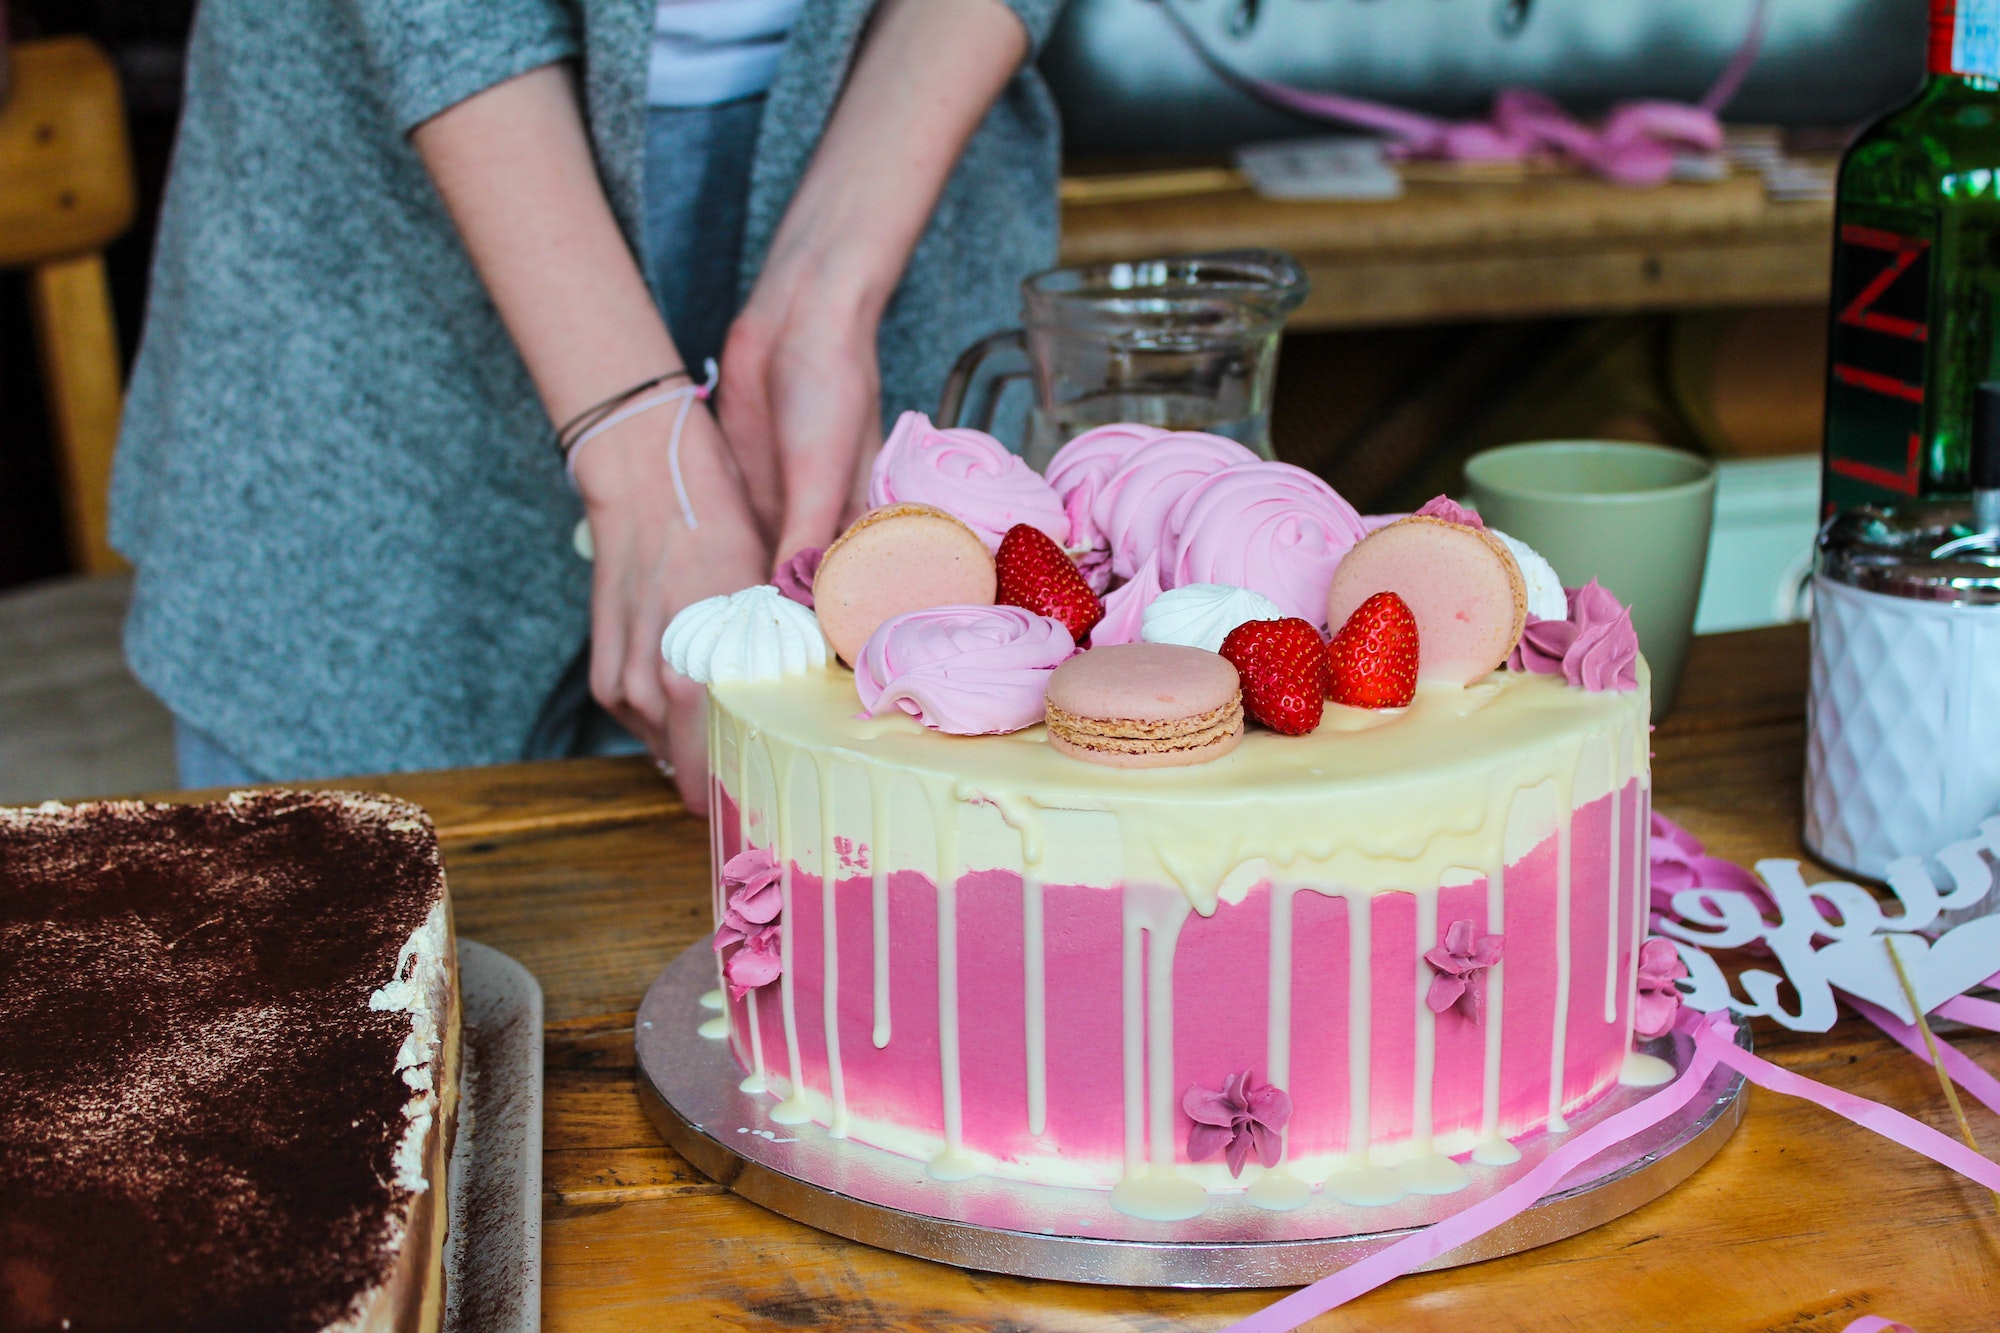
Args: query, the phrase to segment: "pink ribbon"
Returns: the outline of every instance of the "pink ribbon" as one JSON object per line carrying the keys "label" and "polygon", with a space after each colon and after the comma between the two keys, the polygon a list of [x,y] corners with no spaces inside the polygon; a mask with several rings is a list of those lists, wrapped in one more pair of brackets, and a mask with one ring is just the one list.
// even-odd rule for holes
{"label": "pink ribbon", "polygon": [[[1685,1071],[1671,1085],[1575,1136],[1508,1187],[1333,1274],[1228,1327],[1223,1333],[1287,1333],[1301,1324],[1413,1270],[1444,1253],[1489,1232],[1522,1213],[1588,1160],[1657,1124],[1685,1106],[1699,1093],[1718,1058],[1698,1044]],[[1691,1010],[1682,1018],[1685,1027],[1693,1027]],[[1718,1014],[1715,1019],[1727,1025],[1727,1015]]]}
{"label": "pink ribbon", "polygon": [[1450,121],[1382,103],[1301,88],[1240,73],[1211,52],[1171,0],[1160,0],[1160,8],[1201,60],[1226,81],[1267,102],[1306,117],[1372,130],[1396,141],[1395,150],[1405,156],[1473,161],[1520,161],[1536,157],[1564,158],[1617,183],[1654,186],[1670,178],[1680,151],[1717,152],[1724,142],[1718,112],[1733,98],[1755,62],[1767,27],[1769,0],[1757,0],[1746,35],[1721,75],[1697,104],[1643,99],[1620,103],[1594,128],[1568,115],[1552,99],[1528,89],[1507,89],[1497,94],[1490,120]]}
{"label": "pink ribbon", "polygon": [[[1609,1148],[1653,1126],[1694,1099],[1717,1064],[1732,1069],[1760,1088],[1810,1101],[1993,1190],[2000,1190],[2000,1166],[1938,1131],[1891,1108],[1792,1073],[1737,1046],[1734,1025],[1724,1010],[1705,1015],[1684,1009],[1675,1030],[1692,1038],[1695,1047],[1686,1069],[1673,1083],[1635,1106],[1585,1130],[1505,1189],[1230,1326],[1224,1333],[1284,1333],[1499,1226],[1525,1211],[1571,1172]],[[1879,1333],[1906,1327],[1873,1315],[1849,1324],[1846,1333]]]}
{"label": "pink ribbon", "polygon": [[[1943,1038],[1933,1033],[1939,1056],[1954,1082],[1996,1113],[2000,1115],[2000,1081]],[[1848,1002],[1886,1034],[1927,1064],[1930,1058],[1921,1033],[1913,1024],[1905,1023],[1886,1010],[1870,1002],[1850,996],[1843,996]],[[1999,1010],[2000,1006],[1984,1001],[1969,1001]],[[1954,1001],[1937,1010],[1941,1014]]]}
{"label": "pink ribbon", "polygon": [[[2000,1032],[2000,1003],[1961,995],[1943,1003],[1936,1010],[1940,1015],[1968,1025],[1989,1031]],[[2000,973],[1985,980],[1985,985],[1992,988],[2000,988]]]}

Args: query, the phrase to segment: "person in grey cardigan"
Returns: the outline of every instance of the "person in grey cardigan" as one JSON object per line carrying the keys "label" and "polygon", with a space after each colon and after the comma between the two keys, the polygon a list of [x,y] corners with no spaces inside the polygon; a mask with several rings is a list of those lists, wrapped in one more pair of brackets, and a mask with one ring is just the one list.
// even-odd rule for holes
{"label": "person in grey cardigan", "polygon": [[[1054,261],[1059,154],[1055,111],[1030,62],[1058,0],[803,0],[766,97],[690,110],[647,109],[652,0],[205,0],[190,45],[186,97],[113,484],[113,539],[138,570],[125,644],[135,672],[176,713],[185,781],[218,783],[484,763],[588,749],[590,695],[678,772],[691,805],[705,803],[699,697],[659,661],[660,630],[682,605],[767,578],[775,562],[831,538],[859,495],[886,418],[932,404],[956,350],[1015,319],[1020,278]],[[685,388],[719,354],[716,408],[681,396],[629,417],[576,451],[571,489],[549,427],[660,375]],[[572,549],[579,518],[587,516],[595,562]]]}

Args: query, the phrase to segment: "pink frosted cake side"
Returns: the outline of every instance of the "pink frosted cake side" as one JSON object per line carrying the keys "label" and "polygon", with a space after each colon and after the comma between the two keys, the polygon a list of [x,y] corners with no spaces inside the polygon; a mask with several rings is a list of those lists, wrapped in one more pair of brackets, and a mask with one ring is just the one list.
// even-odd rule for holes
{"label": "pink frosted cake side", "polygon": [[[770,1093],[773,1116],[925,1161],[944,1180],[979,1174],[1110,1190],[1113,1205],[1141,1217],[1190,1217],[1213,1192],[1243,1190],[1268,1207],[1296,1206],[1314,1188],[1359,1205],[1460,1189],[1481,1166],[1514,1160],[1513,1138],[1553,1128],[1618,1081],[1632,1046],[1635,951],[1644,934],[1648,802],[1647,687],[1588,691],[1553,676],[1501,671],[1466,687],[1424,685],[1410,709],[1378,714],[1331,706],[1320,730],[1298,738],[1253,730],[1234,752],[1199,767],[1137,771],[1078,763],[1049,747],[1043,727],[980,739],[940,735],[900,712],[860,718],[851,675],[835,665],[779,680],[716,682],[710,695],[717,923],[728,907],[721,867],[768,866],[783,901],[768,948],[776,979],[743,989],[708,1030],[729,1040],[751,1090]],[[1277,1165],[1190,1159],[1191,1101],[1210,1105],[1246,1072],[1290,1099]]]}

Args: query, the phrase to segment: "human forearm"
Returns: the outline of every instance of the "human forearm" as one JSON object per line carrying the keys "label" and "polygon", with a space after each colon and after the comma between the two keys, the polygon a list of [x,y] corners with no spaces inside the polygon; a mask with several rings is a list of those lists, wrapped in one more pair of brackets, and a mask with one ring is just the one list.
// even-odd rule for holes
{"label": "human forearm", "polygon": [[[549,65],[488,89],[418,126],[411,136],[554,422],[561,422],[616,393],[682,365],[604,196],[568,69]],[[704,596],[735,591],[761,579],[769,561],[724,443],[706,406],[683,400],[640,413],[603,432],[574,457],[574,474],[586,506],[596,553],[592,595],[591,687],[596,699],[675,767],[691,810],[705,805],[705,749],[699,688],[666,672],[658,648],[664,624],[682,607]],[[692,509],[683,510],[682,480]]]}
{"label": "human forearm", "polygon": [[603,194],[568,68],[551,64],[487,89],[418,126],[411,137],[534,381],[551,419],[559,422],[633,384],[682,364]]}
{"label": "human forearm", "polygon": [[1028,34],[1001,0],[886,0],[865,34],[857,61],[822,140],[773,241],[767,266],[808,265],[830,301],[849,301],[873,320],[892,294],[967,141],[1028,54]]}
{"label": "human forearm", "polygon": [[879,322],[966,143],[1027,54],[1027,32],[1001,0],[887,0],[873,22],[829,126],[775,235],[748,303],[732,328],[723,360],[722,416],[756,510],[776,541],[778,558],[831,539],[845,512],[864,500],[867,460],[881,440],[879,378],[874,356]]}

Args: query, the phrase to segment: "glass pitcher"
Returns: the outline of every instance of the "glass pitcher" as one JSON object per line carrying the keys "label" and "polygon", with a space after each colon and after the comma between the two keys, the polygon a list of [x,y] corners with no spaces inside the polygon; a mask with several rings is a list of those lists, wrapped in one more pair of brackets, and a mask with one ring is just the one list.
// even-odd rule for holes
{"label": "glass pitcher", "polygon": [[1034,395],[1022,451],[1030,465],[1040,470],[1060,445],[1091,427],[1124,421],[1223,434],[1270,458],[1270,405],[1282,324],[1307,296],[1308,280],[1292,257],[1275,251],[1245,250],[1061,268],[1035,275],[1023,283],[1023,327],[990,336],[965,351],[947,378],[938,424],[991,430],[1007,385],[1031,379]]}

